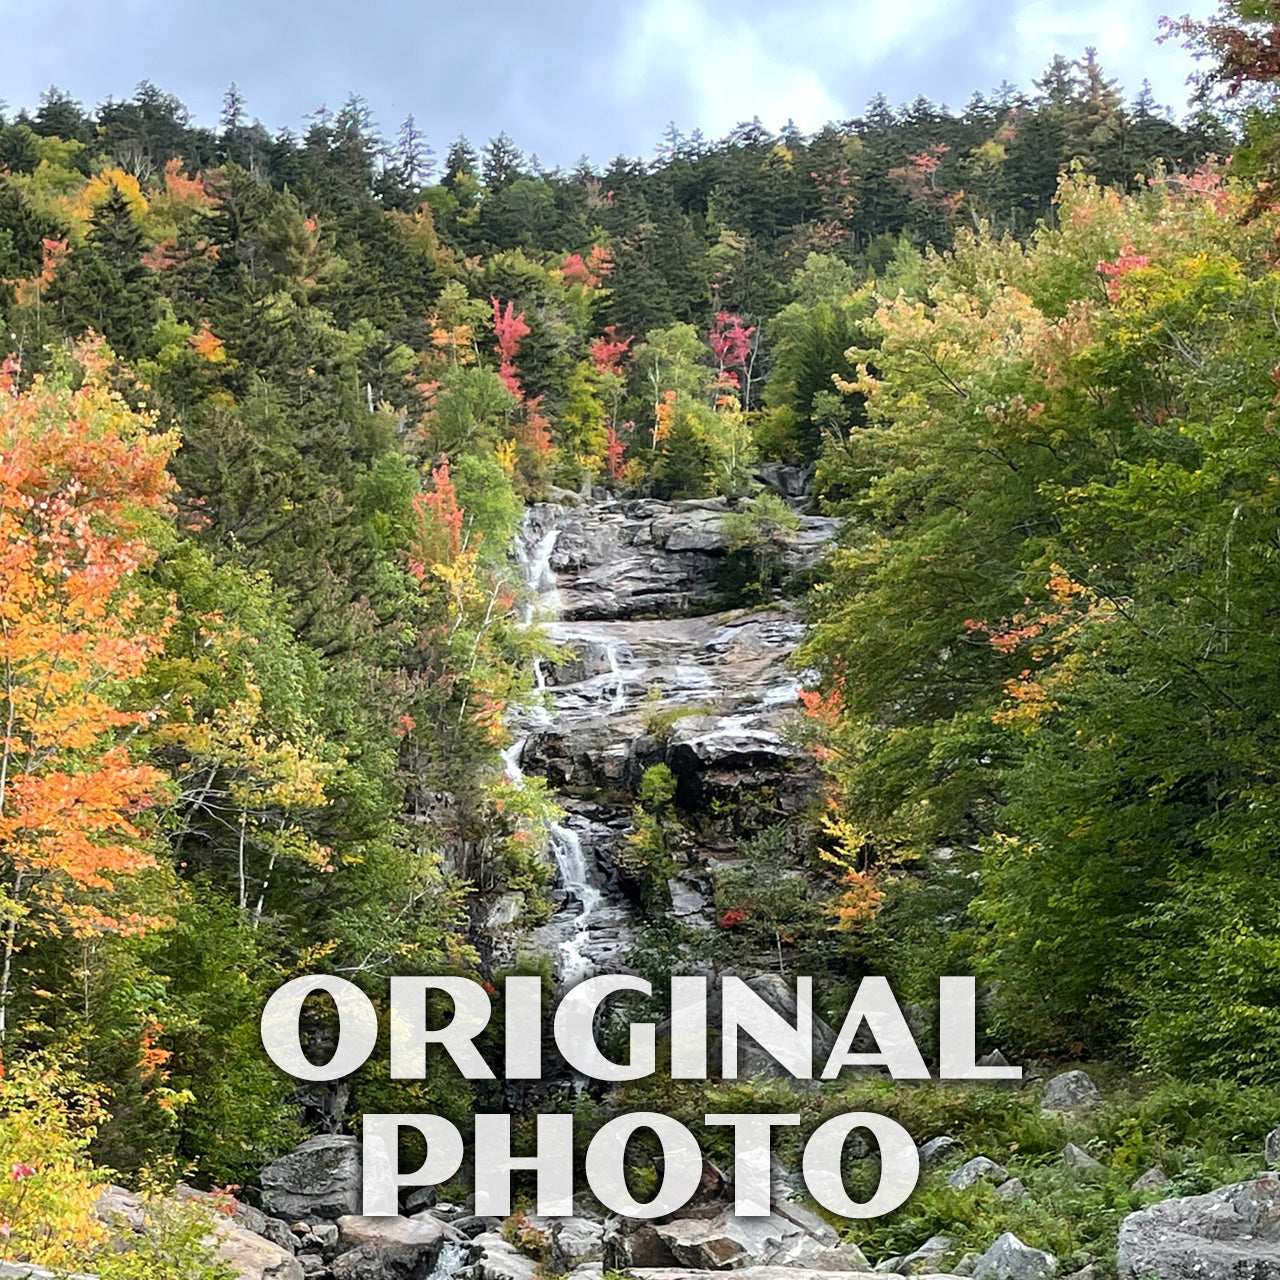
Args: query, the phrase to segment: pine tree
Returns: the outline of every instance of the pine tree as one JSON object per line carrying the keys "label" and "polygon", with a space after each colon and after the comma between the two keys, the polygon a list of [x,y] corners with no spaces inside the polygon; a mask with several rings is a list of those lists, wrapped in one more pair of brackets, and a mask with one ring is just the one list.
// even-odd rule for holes
{"label": "pine tree", "polygon": [[59,306],[68,331],[79,335],[91,329],[103,335],[119,355],[133,360],[143,352],[158,316],[158,289],[152,272],[142,261],[146,241],[121,190],[113,184],[109,195],[95,211],[85,245],[75,251],[51,289],[50,300]]}
{"label": "pine tree", "polygon": [[474,180],[477,174],[479,162],[479,156],[465,135],[461,135],[450,147],[445,158],[445,172],[441,182],[443,186],[452,191],[456,190],[461,179],[466,178]]}
{"label": "pine tree", "polygon": [[506,132],[501,132],[486,145],[483,158],[483,179],[485,187],[490,191],[501,191],[521,176],[525,163],[523,154]]}

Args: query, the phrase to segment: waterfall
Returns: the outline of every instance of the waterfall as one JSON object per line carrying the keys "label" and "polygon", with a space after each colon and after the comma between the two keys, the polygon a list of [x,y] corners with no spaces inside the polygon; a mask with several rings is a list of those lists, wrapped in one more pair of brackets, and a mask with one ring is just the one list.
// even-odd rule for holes
{"label": "waterfall", "polygon": [[611,642],[606,646],[605,655],[611,673],[615,678],[614,692],[611,709],[614,713],[623,712],[626,708],[626,680],[618,662],[618,647],[616,643]]}
{"label": "waterfall", "polygon": [[580,908],[574,923],[575,933],[559,945],[563,956],[562,979],[566,986],[590,975],[591,963],[583,954],[583,948],[588,939],[587,930],[589,920],[600,900],[600,890],[590,883],[587,859],[579,836],[570,828],[553,823],[550,828],[551,844],[561,886],[571,898],[577,899]]}
{"label": "waterfall", "polygon": [[[555,822],[549,825],[549,849],[556,865],[558,885],[566,894],[566,905],[576,904],[576,915],[571,919],[572,934],[558,944],[561,953],[560,980],[567,987],[592,973],[592,961],[583,953],[589,940],[588,923],[601,899],[601,890],[591,882],[592,865],[577,833],[568,827]],[[557,618],[561,605],[556,576],[550,564],[561,530],[554,526],[535,535],[530,513],[526,513],[524,525],[515,545],[515,557],[530,597],[525,609],[524,624],[535,626],[539,617]],[[506,775],[514,786],[523,787],[525,777],[520,761],[529,738],[520,736],[501,752]],[[618,677],[613,705],[616,710],[625,706],[624,678],[618,665],[614,645],[607,653],[611,671]],[[541,660],[534,659],[535,687],[540,691],[546,689],[546,675]]]}
{"label": "waterfall", "polygon": [[523,786],[524,776],[520,761],[528,738],[517,738],[501,752],[505,773],[509,781],[517,788]]}
{"label": "waterfall", "polygon": [[526,605],[524,619],[526,625],[534,623],[538,611],[555,616],[560,612],[560,601],[556,577],[550,564],[561,530],[554,526],[546,530],[531,544],[530,539],[531,523],[527,512],[524,525],[515,545],[515,556],[531,598]]}

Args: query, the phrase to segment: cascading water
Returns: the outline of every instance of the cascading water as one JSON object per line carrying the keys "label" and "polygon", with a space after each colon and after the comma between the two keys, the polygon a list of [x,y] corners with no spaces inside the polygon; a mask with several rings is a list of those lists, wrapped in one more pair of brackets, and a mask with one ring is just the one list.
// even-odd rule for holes
{"label": "cascading water", "polygon": [[626,707],[626,678],[619,665],[618,658],[618,647],[616,643],[611,643],[606,646],[605,655],[610,671],[615,680],[613,699],[611,706],[611,710],[616,713],[624,711]]}
{"label": "cascading water", "polygon": [[591,884],[587,859],[579,835],[570,828],[556,823],[550,826],[551,845],[562,889],[579,904],[579,911],[574,922],[575,934],[561,943],[562,961],[562,980],[568,986],[590,975],[591,962],[583,953],[583,948],[588,939],[587,931],[590,918],[600,900],[600,890]]}
{"label": "cascading water", "polygon": [[[552,822],[549,828],[549,846],[556,865],[558,881],[571,910],[576,903],[576,914],[571,919],[572,934],[558,944],[561,953],[560,980],[568,987],[591,974],[592,964],[583,951],[588,941],[588,923],[602,896],[599,887],[592,882],[593,860],[589,859],[578,834],[567,826]],[[561,606],[556,577],[550,563],[561,530],[554,525],[533,539],[529,515],[516,544],[515,554],[530,596],[525,611],[525,625],[535,625],[539,617],[555,619]],[[513,786],[524,786],[524,775],[520,762],[528,739],[520,736],[502,752],[505,771]],[[624,683],[612,649],[609,658],[611,668],[619,677],[613,706],[625,705]],[[540,659],[534,659],[535,686],[540,692],[546,688],[546,674]],[[541,719],[535,712],[544,712],[539,706],[530,719]]]}
{"label": "cascading water", "polygon": [[468,1258],[470,1251],[467,1245],[453,1241],[447,1241],[442,1245],[433,1268],[425,1280],[447,1280],[458,1272]]}
{"label": "cascading water", "polygon": [[550,564],[561,530],[554,525],[548,529],[531,545],[528,540],[530,525],[528,515],[516,544],[515,555],[531,597],[526,605],[524,619],[526,625],[533,623],[539,611],[554,617],[560,612],[560,602],[557,581]]}

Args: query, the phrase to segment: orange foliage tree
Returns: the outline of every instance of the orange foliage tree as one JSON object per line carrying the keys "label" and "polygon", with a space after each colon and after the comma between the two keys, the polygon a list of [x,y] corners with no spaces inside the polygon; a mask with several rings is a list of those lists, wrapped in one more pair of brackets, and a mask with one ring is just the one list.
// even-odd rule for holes
{"label": "orange foliage tree", "polygon": [[137,579],[153,555],[146,530],[165,509],[171,484],[165,469],[177,440],[155,432],[92,374],[78,391],[37,380],[27,393],[18,393],[12,363],[0,370],[0,917],[3,940],[0,973],[0,1042],[4,1039],[13,992],[15,955],[29,939],[40,935],[82,937],[144,930],[153,921],[111,903],[117,881],[152,865],[143,817],[160,794],[166,775],[137,759],[135,737],[157,712],[129,708],[123,699],[162,643],[172,620],[173,603],[145,599]]}

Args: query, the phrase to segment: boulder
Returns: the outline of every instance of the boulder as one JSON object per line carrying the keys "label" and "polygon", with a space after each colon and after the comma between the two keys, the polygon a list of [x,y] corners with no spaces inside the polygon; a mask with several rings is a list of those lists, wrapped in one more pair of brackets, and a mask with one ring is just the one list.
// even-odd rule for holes
{"label": "boulder", "polygon": [[589,1262],[603,1261],[603,1244],[604,1228],[602,1223],[576,1216],[555,1219],[551,1229],[552,1251],[557,1271],[568,1271]]}
{"label": "boulder", "polygon": [[1162,1280],[1280,1280],[1280,1178],[1267,1176],[1248,1182],[1230,1185],[1206,1194],[1162,1201],[1127,1216],[1120,1227],[1117,1255],[1118,1274],[1122,1277],[1158,1276]]}
{"label": "boulder", "polygon": [[974,1265],[973,1280],[1048,1280],[1056,1274],[1059,1262],[1052,1254],[1026,1245],[1011,1232],[1005,1232],[985,1251]]}
{"label": "boulder", "polygon": [[971,1159],[954,1171],[947,1179],[947,1185],[957,1189],[965,1190],[974,1186],[980,1181],[987,1181],[995,1183],[1002,1183],[1009,1179],[1009,1171],[983,1155]]}
{"label": "boulder", "polygon": [[358,1215],[346,1215],[338,1219],[339,1247],[343,1252],[367,1245],[376,1248],[385,1261],[411,1274],[430,1269],[446,1239],[454,1234],[448,1227],[425,1212],[413,1218],[397,1217],[369,1217]]}
{"label": "boulder", "polygon": [[764,1265],[802,1267],[818,1270],[870,1270],[865,1258],[855,1246],[842,1244],[833,1229],[824,1222],[816,1234],[795,1220],[776,1212],[766,1217],[737,1217],[728,1206],[711,1218],[683,1218],[654,1226],[656,1234],[678,1261],[689,1267],[704,1270],[722,1270]]}
{"label": "boulder", "polygon": [[[297,1242],[285,1222],[267,1216],[252,1206],[179,1185],[173,1198],[178,1203],[199,1205],[213,1213],[213,1242],[218,1257],[245,1280],[302,1280],[303,1270],[293,1257]],[[147,1230],[147,1204],[143,1198],[119,1186],[108,1186],[100,1195],[95,1207],[95,1215],[118,1233],[141,1234]],[[232,1216],[224,1216],[227,1207],[233,1207]]]}
{"label": "boulder", "polygon": [[331,1250],[337,1247],[339,1237],[338,1229],[334,1223],[314,1223],[311,1229],[311,1237],[319,1244],[322,1249]]}
{"label": "boulder", "polygon": [[962,1145],[958,1140],[948,1135],[942,1135],[929,1139],[920,1146],[920,1160],[922,1168],[927,1168],[942,1162],[951,1154],[961,1149]]}
{"label": "boulder", "polygon": [[142,1198],[127,1189],[114,1185],[109,1185],[100,1194],[94,1208],[95,1215],[104,1223],[119,1230],[125,1229],[140,1233],[145,1228],[146,1212]]}
{"label": "boulder", "polygon": [[217,1258],[232,1268],[239,1280],[303,1280],[304,1270],[292,1252],[232,1222],[218,1223],[215,1229]]}
{"label": "boulder", "polygon": [[954,1239],[946,1234],[938,1234],[929,1238],[915,1250],[901,1258],[899,1265],[894,1269],[903,1274],[914,1274],[924,1272],[935,1272],[940,1259],[954,1247]]}
{"label": "boulder", "polygon": [[1085,1178],[1097,1176],[1105,1171],[1104,1166],[1095,1158],[1083,1149],[1074,1143],[1069,1142],[1062,1152],[1062,1163],[1077,1176]]}
{"label": "boulder", "polygon": [[403,1280],[403,1274],[384,1259],[376,1246],[366,1244],[342,1253],[331,1262],[330,1270],[333,1280]]}
{"label": "boulder", "polygon": [[[818,1087],[813,1080],[796,1080],[748,1035],[740,1035],[738,1041],[738,1068],[740,1076],[767,1079],[787,1079],[793,1088],[809,1090]],[[745,978],[746,985],[767,1004],[794,1025],[797,1015],[796,993],[781,975],[774,973],[758,973]],[[836,1042],[835,1031],[815,1014],[813,1018],[814,1073],[819,1073]],[[848,1139],[846,1150],[858,1156],[870,1154],[870,1148],[856,1132]],[[719,1023],[719,989],[710,993],[709,1012],[712,1027]],[[712,1031],[712,1061],[719,1061],[720,1050],[718,1033]]]}
{"label": "boulder", "polygon": [[538,1263],[520,1252],[496,1233],[484,1233],[472,1242],[472,1259],[470,1270],[475,1280],[535,1280],[538,1270]]}
{"label": "boulder", "polygon": [[303,1142],[293,1151],[268,1164],[260,1175],[264,1210],[285,1219],[310,1218],[334,1219],[358,1213],[362,1197],[360,1145],[355,1137],[340,1135],[319,1135]]}
{"label": "boulder", "polygon": [[1006,1200],[1012,1200],[1021,1199],[1027,1195],[1025,1186],[1019,1178],[1011,1178],[995,1187],[995,1194]]}
{"label": "boulder", "polygon": [[605,1269],[619,1271],[633,1271],[639,1268],[661,1268],[679,1265],[678,1261],[651,1222],[614,1216],[604,1223],[602,1242]]}
{"label": "boulder", "polygon": [[454,1219],[449,1225],[466,1238],[473,1239],[484,1233],[499,1232],[502,1224],[501,1219],[493,1217],[477,1216],[473,1214],[465,1214]]}
{"label": "boulder", "polygon": [[231,1221],[246,1230],[263,1237],[291,1253],[296,1252],[297,1244],[294,1234],[287,1223],[279,1218],[271,1217],[246,1202],[221,1194],[212,1194],[179,1183],[175,1191],[175,1197],[179,1202],[196,1204],[218,1217],[225,1216],[229,1207]]}
{"label": "boulder", "polygon": [[1169,1183],[1169,1178],[1161,1168],[1156,1166],[1149,1169],[1132,1182],[1130,1191],[1147,1191],[1160,1189]]}
{"label": "boulder", "polygon": [[1065,1072],[1051,1078],[1045,1085],[1041,1101],[1042,1109],[1046,1111],[1074,1111],[1094,1109],[1101,1105],[1102,1099],[1097,1087],[1087,1073],[1078,1069]]}

